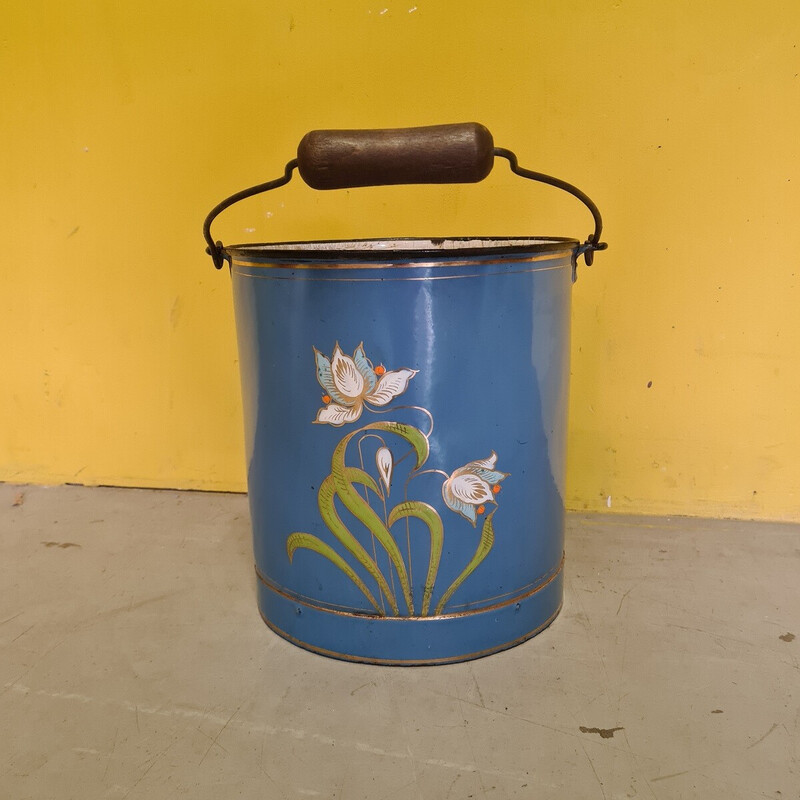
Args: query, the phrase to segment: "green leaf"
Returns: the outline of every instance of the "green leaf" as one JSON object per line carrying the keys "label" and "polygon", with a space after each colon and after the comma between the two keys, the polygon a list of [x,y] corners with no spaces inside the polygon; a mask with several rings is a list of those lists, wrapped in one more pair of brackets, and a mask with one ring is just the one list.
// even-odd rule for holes
{"label": "green leaf", "polygon": [[442,610],[453,594],[460,586],[486,557],[492,548],[494,543],[494,535],[492,519],[497,510],[495,509],[489,514],[485,518],[479,543],[474,556],[462,572],[454,581],[442,597],[439,602],[434,613],[437,615],[441,614]]}
{"label": "green leaf", "polygon": [[367,430],[379,430],[399,436],[411,444],[417,457],[416,468],[420,467],[428,459],[429,447],[427,439],[419,429],[402,423],[379,421],[365,426],[350,433],[341,440],[334,451],[331,464],[331,475],[334,481],[336,492],[344,505],[375,537],[387,553],[397,573],[409,614],[414,615],[413,601],[406,567],[397,544],[383,521],[362,497],[355,490],[349,478],[351,474],[345,464],[345,451],[351,439]]}
{"label": "green leaf", "polygon": [[306,533],[294,532],[287,539],[287,551],[290,561],[292,561],[295,551],[300,548],[311,550],[325,557],[335,565],[350,578],[353,583],[359,588],[375,609],[378,615],[384,616],[384,613],[367,587],[347,562],[328,545],[317,537]]}
{"label": "green leaf", "polygon": [[395,422],[388,421],[373,423],[365,427],[372,428],[378,428],[401,437],[411,444],[415,452],[416,458],[415,469],[419,469],[426,462],[429,455],[429,442],[426,436],[417,428],[411,425]]}
{"label": "green leaf", "polygon": [[365,486],[381,498],[384,498],[381,489],[375,480],[368,473],[361,469],[352,467],[347,467],[345,471],[346,478],[352,483],[358,483]]}
{"label": "green leaf", "polygon": [[430,551],[429,566],[423,593],[423,600],[421,612],[421,616],[428,616],[431,597],[435,582],[443,547],[443,526],[441,518],[435,509],[426,503],[418,501],[406,501],[393,508],[388,517],[388,526],[390,527],[397,521],[404,518],[415,517],[426,524],[430,533]]}
{"label": "green leaf", "polygon": [[[333,476],[329,475],[323,481],[318,492],[318,504],[321,516],[327,527],[346,549],[367,571],[376,581],[380,589],[386,597],[394,614],[399,616],[399,610],[396,599],[384,576],[366,550],[341,520],[335,508],[334,499],[337,490]],[[344,473],[347,480],[364,485],[378,494],[378,488],[373,479],[367,473],[355,468],[346,468]],[[353,490],[357,497],[361,497]]]}

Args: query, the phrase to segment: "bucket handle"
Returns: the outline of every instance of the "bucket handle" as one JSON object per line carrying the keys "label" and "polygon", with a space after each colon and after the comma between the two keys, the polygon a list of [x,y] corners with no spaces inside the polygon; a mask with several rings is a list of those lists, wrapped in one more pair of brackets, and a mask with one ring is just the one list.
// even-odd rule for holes
{"label": "bucket handle", "polygon": [[217,269],[221,269],[226,258],[221,241],[215,241],[210,233],[211,224],[220,213],[240,200],[283,186],[289,182],[296,168],[309,187],[322,190],[368,186],[407,184],[470,183],[482,181],[491,171],[495,157],[508,159],[511,171],[522,177],[559,188],[581,200],[591,213],[594,221],[594,231],[577,250],[573,262],[582,254],[589,267],[593,262],[594,251],[607,249],[607,243],[601,242],[602,220],[598,207],[584,192],[563,180],[519,167],[516,155],[510,150],[494,147],[492,135],[484,126],[477,123],[454,124],[411,128],[367,130],[318,130],[307,133],[299,144],[297,157],[288,162],[282,177],[237,192],[216,205],[204,220],[203,232],[208,253]]}

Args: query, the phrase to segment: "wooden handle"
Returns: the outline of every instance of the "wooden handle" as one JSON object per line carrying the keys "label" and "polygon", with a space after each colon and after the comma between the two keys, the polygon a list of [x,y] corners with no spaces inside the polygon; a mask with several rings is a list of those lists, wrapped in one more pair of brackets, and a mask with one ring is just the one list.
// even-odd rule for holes
{"label": "wooden handle", "polygon": [[382,185],[409,184],[473,183],[483,180],[492,170],[494,155],[493,139],[490,132],[479,123],[461,123],[426,127],[370,130],[323,130],[311,131],[303,137],[298,148],[298,166],[301,177],[311,187],[317,189],[331,189]]}

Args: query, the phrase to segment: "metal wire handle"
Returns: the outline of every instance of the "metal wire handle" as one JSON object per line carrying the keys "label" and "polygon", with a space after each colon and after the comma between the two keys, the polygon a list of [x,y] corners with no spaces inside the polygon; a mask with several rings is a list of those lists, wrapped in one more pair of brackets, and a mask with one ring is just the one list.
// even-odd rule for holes
{"label": "metal wire handle", "polygon": [[506,158],[509,162],[512,172],[522,177],[559,188],[571,194],[583,202],[591,213],[595,224],[595,230],[580,247],[577,256],[583,255],[587,266],[592,266],[594,252],[607,249],[608,245],[600,241],[603,224],[599,210],[594,202],[582,191],[573,185],[562,180],[542,173],[536,172],[519,167],[516,155],[512,151],[502,148],[494,148],[494,156]]}
{"label": "metal wire handle", "polygon": [[[596,205],[586,194],[576,187],[560,179],[541,173],[519,167],[516,155],[512,151],[502,148],[494,148],[492,152],[495,157],[501,157],[509,160],[511,171],[522,177],[559,188],[581,200],[591,213],[594,221],[594,231],[578,249],[573,258],[573,271],[579,257],[583,256],[588,267],[592,265],[594,252],[607,249],[607,244],[600,241],[602,230],[602,218]],[[215,267],[221,269],[227,257],[224,252],[224,247],[221,241],[214,241],[210,230],[212,222],[223,211],[240,200],[283,186],[291,180],[293,172],[299,166],[299,161],[296,157],[287,163],[284,173],[280,178],[245,189],[230,196],[214,207],[204,220],[203,233],[207,246],[206,251],[211,257]]]}
{"label": "metal wire handle", "polygon": [[219,214],[240,200],[277,188],[286,184],[290,181],[294,170],[298,165],[298,160],[294,159],[287,163],[283,176],[277,179],[242,190],[234,194],[217,204],[206,217],[203,226],[203,234],[207,245],[206,251],[211,257],[216,269],[221,269],[225,259],[223,251],[223,242],[214,240],[210,231],[211,224]]}

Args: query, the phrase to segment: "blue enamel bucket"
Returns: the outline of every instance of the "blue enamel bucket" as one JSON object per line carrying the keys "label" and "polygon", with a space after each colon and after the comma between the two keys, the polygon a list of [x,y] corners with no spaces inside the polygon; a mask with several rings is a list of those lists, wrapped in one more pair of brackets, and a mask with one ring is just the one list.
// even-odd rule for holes
{"label": "blue enamel bucket", "polygon": [[[375,131],[317,131],[307,135],[281,178],[235,194],[209,213],[204,232],[216,266],[228,263],[232,277],[246,427],[247,473],[260,613],[268,626],[283,638],[316,653],[347,660],[392,665],[442,664],[489,655],[527,640],[553,622],[563,602],[564,496],[571,289],[579,256],[591,263],[593,251],[602,249],[600,213],[586,195],[565,182],[520,168],[513,153],[496,147],[484,126],[467,124]],[[474,182],[488,175],[495,157],[507,158],[514,173],[563,188],[585,202],[595,218],[595,232],[584,242],[561,238],[461,238],[298,242],[225,246],[210,237],[211,220],[234,201],[287,183],[295,168],[312,188],[329,189],[372,184]]]}

